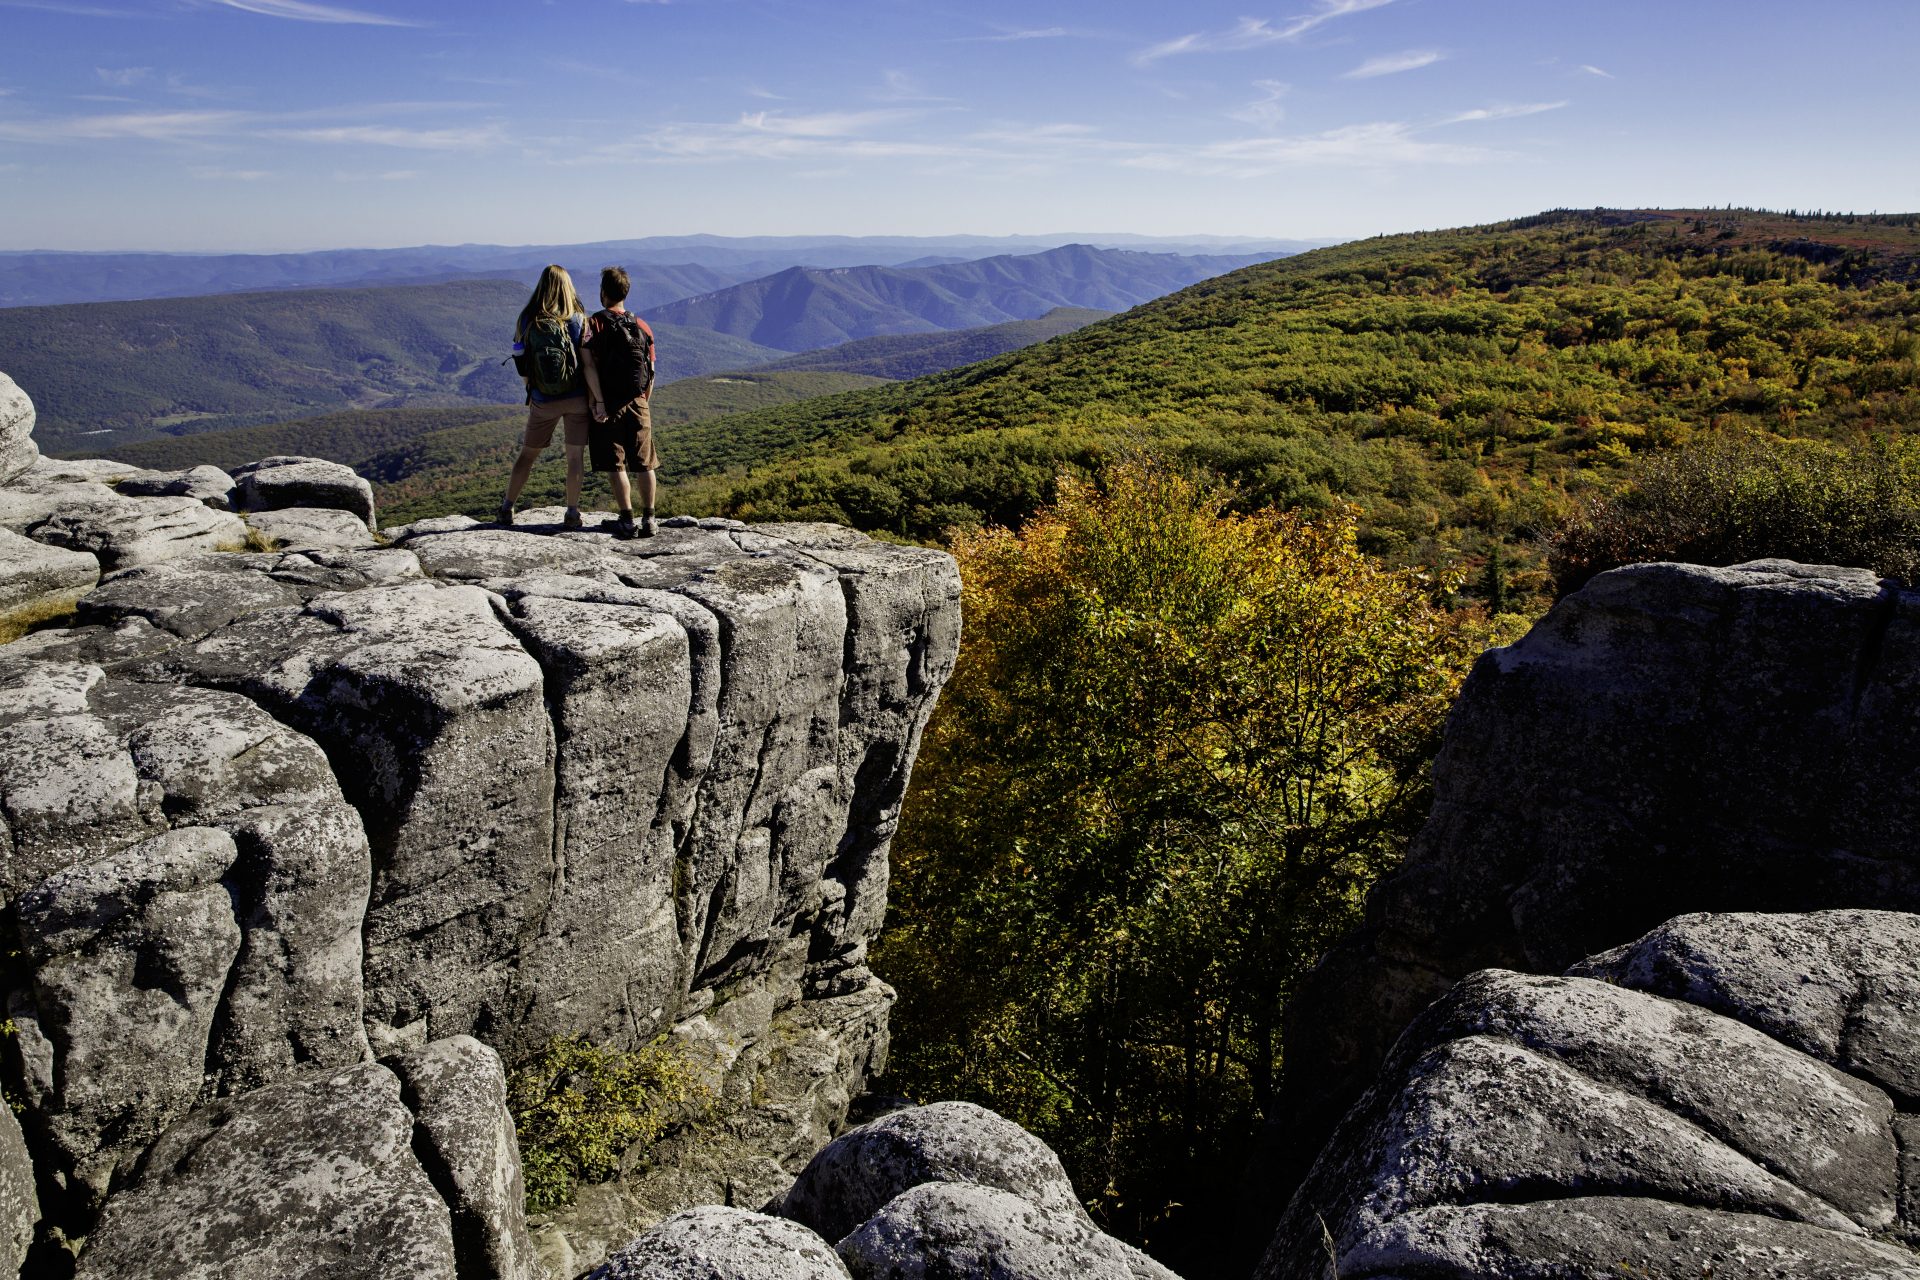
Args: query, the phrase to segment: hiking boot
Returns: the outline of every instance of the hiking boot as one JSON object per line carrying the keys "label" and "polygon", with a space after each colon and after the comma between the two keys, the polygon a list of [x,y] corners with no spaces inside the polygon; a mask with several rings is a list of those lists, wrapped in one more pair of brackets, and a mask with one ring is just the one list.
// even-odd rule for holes
{"label": "hiking boot", "polygon": [[650,538],[655,536],[656,530],[653,513],[649,512],[643,516],[638,529],[637,537]]}
{"label": "hiking boot", "polygon": [[637,528],[631,513],[621,513],[612,524],[613,536],[621,540],[629,540],[639,536]]}
{"label": "hiking boot", "polygon": [[563,518],[563,528],[567,530],[580,530],[583,526],[583,516],[577,507],[568,507]]}
{"label": "hiking boot", "polygon": [[495,523],[503,527],[512,527],[514,523],[515,512],[512,502],[502,501],[497,510]]}

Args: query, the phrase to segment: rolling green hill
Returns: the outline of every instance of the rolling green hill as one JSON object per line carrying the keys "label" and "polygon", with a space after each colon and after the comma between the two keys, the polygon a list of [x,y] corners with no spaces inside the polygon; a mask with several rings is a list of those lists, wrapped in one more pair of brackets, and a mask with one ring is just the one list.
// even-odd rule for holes
{"label": "rolling green hill", "polygon": [[[0,360],[39,407],[38,440],[48,453],[94,452],[163,435],[261,424],[357,408],[409,408],[519,402],[524,389],[511,368],[500,363],[528,289],[512,281],[476,280],[417,286],[221,295],[209,297],[0,309]],[[662,381],[753,365],[781,354],[726,335],[657,324]]]}
{"label": "rolling green hill", "polygon": [[740,285],[662,306],[652,314],[660,320],[726,333],[790,352],[801,352],[874,336],[948,331],[1036,318],[1062,306],[1118,311],[1271,255],[1197,256],[1154,254],[1069,245],[1042,253],[1004,256],[916,268],[861,267],[826,270],[795,268]]}
{"label": "rolling green hill", "polygon": [[854,341],[761,365],[762,370],[833,370],[895,380],[906,380],[959,367],[1036,344],[1076,330],[1113,314],[1095,309],[1059,307],[1038,318],[943,333],[884,336]]}
{"label": "rolling green hill", "polygon": [[1523,592],[1546,588],[1536,534],[1555,525],[1580,493],[1610,484],[1630,457],[1724,427],[1843,439],[1920,428],[1920,217],[1830,219],[1730,212],[1559,212],[1487,227],[1377,238],[1246,268],[1039,346],[929,378],[695,425],[679,441],[679,506],[755,519],[825,518],[927,539],[954,525],[1016,522],[1049,497],[1057,472],[1147,448],[1237,484],[1246,503],[1318,508],[1349,501],[1361,507],[1367,548],[1396,562],[1471,567],[1498,541]]}

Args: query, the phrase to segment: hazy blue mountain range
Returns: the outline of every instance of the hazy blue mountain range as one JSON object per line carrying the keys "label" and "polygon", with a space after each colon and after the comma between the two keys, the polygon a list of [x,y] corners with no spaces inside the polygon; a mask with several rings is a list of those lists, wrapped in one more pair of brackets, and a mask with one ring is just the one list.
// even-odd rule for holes
{"label": "hazy blue mountain range", "polygon": [[791,268],[768,277],[656,308],[651,314],[662,321],[717,331],[796,353],[874,336],[953,330],[1037,318],[1061,306],[1121,311],[1213,276],[1277,256],[1270,254],[1196,256],[1146,253],[1072,245],[1033,255],[1012,255],[913,269],[870,266],[837,269]]}
{"label": "hazy blue mountain range", "polygon": [[573,245],[472,245],[330,250],[309,253],[225,255],[0,251],[0,307],[185,296],[275,289],[416,283],[486,276],[531,281],[543,265],[557,260],[585,281],[607,264],[622,264],[636,275],[636,297],[649,306],[800,266],[926,265],[1048,249],[1072,242],[1189,254],[1284,254],[1310,247],[1312,242],[1201,237],[1162,239],[1116,235],[989,237],[654,237]]}
{"label": "hazy blue mountain range", "polygon": [[[478,280],[420,286],[243,294],[0,310],[0,359],[17,382],[30,389],[39,411],[38,440],[46,451],[92,449],[162,435],[253,425],[354,408],[390,408],[521,402],[525,390],[510,366],[503,365],[514,319],[527,297],[526,286],[512,281]],[[751,366],[784,354],[728,335],[657,325],[662,381]]]}
{"label": "hazy blue mountain range", "polygon": [[863,339],[788,357],[760,367],[760,371],[835,371],[897,380],[905,380],[955,368],[1023,348],[1071,332],[1114,314],[1095,309],[1060,307],[1039,318],[948,332],[885,336]]}

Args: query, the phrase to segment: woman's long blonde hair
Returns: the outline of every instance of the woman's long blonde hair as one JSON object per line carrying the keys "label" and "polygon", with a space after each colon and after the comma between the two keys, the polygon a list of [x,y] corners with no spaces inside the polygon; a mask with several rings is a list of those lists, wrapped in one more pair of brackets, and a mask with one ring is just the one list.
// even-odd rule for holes
{"label": "woman's long blonde hair", "polygon": [[550,264],[544,269],[535,286],[529,302],[520,314],[518,328],[523,335],[534,319],[543,318],[565,320],[574,315],[585,313],[569,273],[559,264]]}

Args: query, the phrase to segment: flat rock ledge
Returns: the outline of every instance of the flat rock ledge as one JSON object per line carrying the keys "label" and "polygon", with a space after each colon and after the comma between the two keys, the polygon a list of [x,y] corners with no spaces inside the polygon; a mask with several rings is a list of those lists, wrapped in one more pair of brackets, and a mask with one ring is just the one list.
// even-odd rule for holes
{"label": "flat rock ledge", "polygon": [[[34,615],[0,653],[0,884],[13,941],[4,991],[15,1032],[0,1072],[19,1115],[0,1116],[0,1274],[109,1276],[574,1277],[672,1211],[741,1194],[778,1196],[843,1123],[849,1101],[885,1063],[890,991],[864,964],[885,910],[888,850],[920,735],[958,649],[959,583],[951,558],[826,526],[681,521],[649,540],[619,543],[603,530],[502,530],[457,518],[375,533],[364,481],[308,459],[275,459],[227,476],[142,474],[114,463],[38,460],[0,486],[0,618]],[[559,1036],[625,1048],[665,1042],[707,1079],[717,1114],[690,1143],[726,1154],[726,1167],[659,1159],[586,1216],[527,1223],[505,1076]]]}

